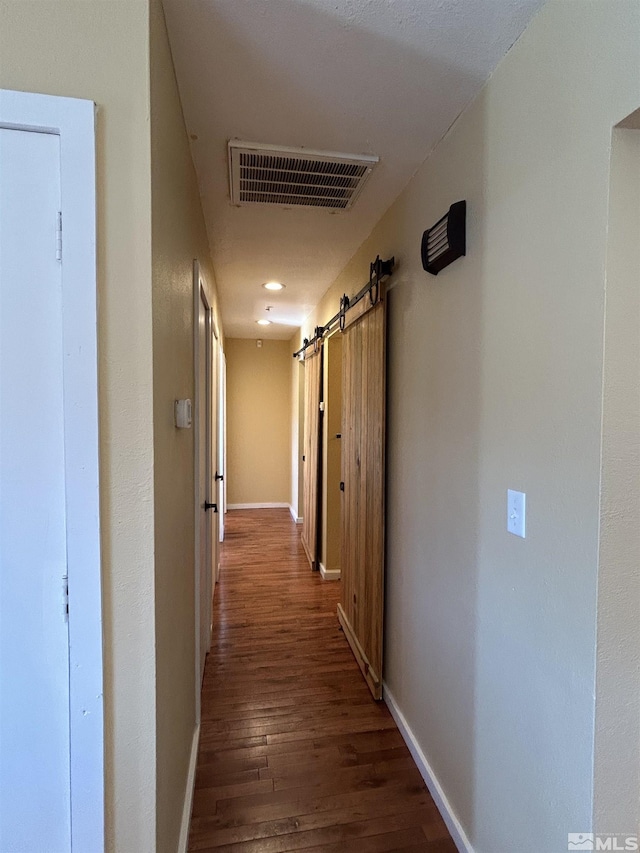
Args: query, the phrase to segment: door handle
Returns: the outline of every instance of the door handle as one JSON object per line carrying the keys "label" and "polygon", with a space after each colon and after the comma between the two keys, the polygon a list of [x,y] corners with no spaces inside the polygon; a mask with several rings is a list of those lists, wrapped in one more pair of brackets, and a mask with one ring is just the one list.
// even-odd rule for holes
{"label": "door handle", "polygon": [[224,479],[224,475],[220,474],[216,471],[214,479],[216,480],[214,481],[223,481]]}
{"label": "door handle", "polygon": [[205,501],[203,506],[205,511],[210,510],[208,509],[213,509],[216,514],[218,511],[217,504],[215,503],[211,503],[207,501]]}

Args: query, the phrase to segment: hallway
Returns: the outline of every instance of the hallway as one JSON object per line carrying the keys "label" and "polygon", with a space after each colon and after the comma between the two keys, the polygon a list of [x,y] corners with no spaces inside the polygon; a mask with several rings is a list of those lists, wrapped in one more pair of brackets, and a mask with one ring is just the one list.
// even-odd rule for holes
{"label": "hallway", "polygon": [[227,514],[221,573],[214,604],[214,637],[204,676],[201,731],[189,850],[258,853],[304,850],[308,853],[402,851],[454,853],[456,849],[386,706],[373,701],[335,617],[340,583],[326,582],[309,570],[295,523],[286,509],[232,511]]}

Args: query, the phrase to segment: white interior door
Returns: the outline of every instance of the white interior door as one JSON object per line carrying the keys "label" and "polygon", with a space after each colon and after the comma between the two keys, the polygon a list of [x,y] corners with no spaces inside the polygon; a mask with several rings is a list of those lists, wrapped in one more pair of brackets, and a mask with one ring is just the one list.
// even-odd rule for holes
{"label": "white interior door", "polygon": [[219,503],[219,485],[217,465],[218,461],[218,399],[219,377],[219,356],[218,333],[214,323],[212,314],[210,314],[211,333],[210,342],[211,363],[209,397],[209,414],[210,418],[209,429],[209,434],[211,466],[211,478],[209,492],[210,496],[209,500],[216,505],[210,509],[212,537],[211,560],[211,598],[210,625],[212,633],[213,609],[213,597],[215,593],[215,584],[218,578],[219,570]]}
{"label": "white interior door", "polygon": [[219,481],[219,488],[218,492],[219,498],[218,504],[219,514],[219,541],[224,542],[224,524],[226,508],[226,361],[224,352],[220,346],[219,357],[219,378],[218,401],[219,405],[218,426],[218,472],[223,479]]}
{"label": "white interior door", "polygon": [[57,215],[60,208],[60,137],[54,134],[0,129],[0,850],[15,853],[65,853],[71,849],[69,706],[69,645],[65,590],[67,566],[65,484],[61,268],[56,256]]}
{"label": "white interior door", "polygon": [[211,645],[212,560],[213,532],[212,525],[212,515],[208,505],[210,501],[212,472],[211,451],[211,322],[209,308],[203,288],[198,281],[198,339],[197,412],[198,448],[198,516],[199,546],[196,585],[198,616],[198,653],[200,681],[203,677],[206,657]]}

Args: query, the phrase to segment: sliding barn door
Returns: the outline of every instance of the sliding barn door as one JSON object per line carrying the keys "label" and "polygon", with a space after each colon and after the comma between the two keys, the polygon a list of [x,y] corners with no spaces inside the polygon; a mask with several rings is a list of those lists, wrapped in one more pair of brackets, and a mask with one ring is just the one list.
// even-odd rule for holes
{"label": "sliding barn door", "polygon": [[346,313],[343,337],[343,415],[342,438],[342,479],[344,483],[342,515],[342,595],[338,610],[339,620],[374,698],[381,699],[382,693],[384,565],[385,477],[386,303],[382,284],[374,305],[367,295]]}
{"label": "sliding barn door", "polygon": [[322,389],[322,346],[320,342],[317,352],[305,356],[305,397],[304,420],[304,463],[303,518],[302,543],[313,570],[318,569],[319,496],[321,455],[320,448],[321,425],[320,418],[320,404]]}

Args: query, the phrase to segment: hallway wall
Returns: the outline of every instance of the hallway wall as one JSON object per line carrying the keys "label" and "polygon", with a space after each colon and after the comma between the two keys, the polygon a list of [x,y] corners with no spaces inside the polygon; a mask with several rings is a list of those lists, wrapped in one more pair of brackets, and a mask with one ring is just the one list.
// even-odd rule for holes
{"label": "hallway wall", "polygon": [[197,257],[217,326],[221,330],[215,284],[199,193],[181,108],[161,2],[150,0],[150,96],[153,316],[154,510],[155,572],[156,700],[156,832],[158,853],[173,853],[177,850],[196,716],[194,573],[195,560],[194,475],[194,451],[195,429],[177,430],[174,424],[174,399],[183,398],[195,399],[193,336],[193,260]]}
{"label": "hallway wall", "polygon": [[640,109],[614,131],[612,148],[606,285],[600,547],[598,605],[595,760],[594,765],[594,818],[596,831],[607,832],[607,827],[626,825],[627,815],[635,810],[640,825],[640,626],[638,611],[640,596]]}
{"label": "hallway wall", "polygon": [[[299,524],[303,522],[303,488],[304,482],[302,457],[304,453],[304,365],[295,359],[291,375],[291,410],[290,414],[291,430],[291,500],[292,514]],[[289,344],[291,354],[298,347]]]}
{"label": "hallway wall", "polygon": [[[594,804],[594,712],[605,274],[611,128],[640,105],[640,6],[633,2],[550,0],[496,70],[484,90],[439,144],[304,324],[300,339],[336,312],[342,292],[353,294],[366,282],[370,260],[395,255],[398,262],[389,297],[387,592],[385,680],[457,819],[460,838],[478,853],[553,853],[566,848],[568,832],[590,831]],[[420,237],[456,200],[468,200],[468,253],[435,278],[423,272],[420,261]],[[506,533],[506,488],[527,492],[527,539]],[[615,827],[620,832],[637,832],[636,795]],[[607,784],[624,786],[630,779],[607,773]]]}
{"label": "hallway wall", "polygon": [[227,496],[230,507],[237,504],[278,503],[288,506],[291,500],[291,411],[292,404],[291,351],[289,341],[264,340],[262,347],[258,348],[256,339],[227,339],[225,343],[227,363]]}

